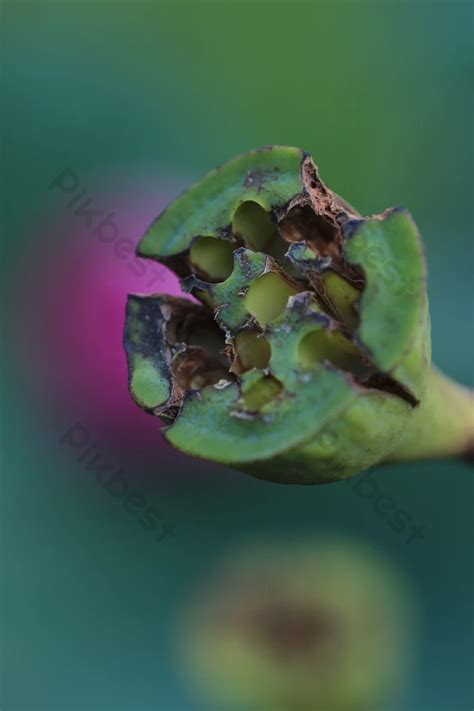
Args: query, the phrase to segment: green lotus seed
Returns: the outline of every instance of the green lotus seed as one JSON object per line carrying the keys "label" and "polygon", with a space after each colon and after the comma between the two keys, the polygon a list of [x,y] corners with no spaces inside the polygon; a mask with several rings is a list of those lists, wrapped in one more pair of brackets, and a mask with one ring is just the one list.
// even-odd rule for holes
{"label": "green lotus seed", "polygon": [[361,354],[353,342],[348,338],[338,331],[328,332],[320,328],[320,329],[312,331],[305,335],[299,345],[299,358],[302,365],[306,368],[313,366],[317,363],[326,360],[342,370],[362,376],[364,374],[368,375],[370,372],[370,367],[364,363]]}
{"label": "green lotus seed", "polygon": [[245,306],[248,312],[255,317],[259,324],[264,327],[270,322],[274,320],[285,308],[289,298],[297,293],[297,289],[293,288],[281,275],[274,272],[268,272],[254,281],[250,286],[245,301]]}
{"label": "green lotus seed", "polygon": [[264,406],[274,400],[282,392],[282,385],[277,379],[270,375],[260,377],[256,382],[250,383],[249,387],[243,388],[242,398],[242,402],[244,406],[244,410],[248,413],[254,413],[262,410]]}
{"label": "green lotus seed", "polygon": [[356,329],[358,322],[358,315],[355,306],[360,296],[360,292],[347,281],[334,272],[328,271],[323,276],[323,280],[327,293],[328,297],[332,304],[339,319],[352,330]]}
{"label": "green lotus seed", "polygon": [[233,255],[234,245],[227,241],[211,237],[200,237],[191,247],[189,259],[193,270],[203,278],[210,282],[221,282],[228,278],[233,269]]}
{"label": "green lotus seed", "polygon": [[269,362],[271,355],[271,348],[269,342],[262,336],[257,333],[246,330],[237,334],[234,340],[234,348],[239,361],[236,372],[243,372],[250,369],[255,368],[262,370],[266,368]]}
{"label": "green lotus seed", "polygon": [[269,241],[276,233],[276,226],[272,221],[269,213],[265,211],[263,207],[256,202],[252,201],[245,201],[239,206],[234,215],[232,223],[232,227],[234,234],[241,236],[249,248],[258,251],[263,251]]}

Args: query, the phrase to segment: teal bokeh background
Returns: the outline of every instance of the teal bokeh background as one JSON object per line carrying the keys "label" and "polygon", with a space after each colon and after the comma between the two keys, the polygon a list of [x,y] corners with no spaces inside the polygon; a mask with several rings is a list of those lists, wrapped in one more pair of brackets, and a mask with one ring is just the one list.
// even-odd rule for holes
{"label": "teal bokeh background", "polygon": [[[472,473],[463,462],[438,462],[379,469],[371,477],[416,524],[424,525],[423,537],[407,543],[408,532],[395,532],[351,483],[309,488],[270,485],[218,467],[189,461],[158,444],[145,454],[140,443],[107,440],[72,395],[60,404],[41,389],[36,349],[15,338],[20,296],[28,291],[30,270],[37,265],[46,289],[57,277],[57,268],[43,256],[59,248],[65,265],[77,220],[66,210],[64,197],[48,189],[52,179],[67,166],[80,176],[90,195],[100,195],[126,180],[134,200],[145,180],[150,194],[183,185],[240,151],[272,143],[299,145],[313,154],[327,183],[365,214],[399,203],[411,209],[425,240],[429,267],[434,361],[451,376],[473,385],[472,271],[473,257],[470,212],[473,188],[473,12],[471,3],[233,3],[50,3],[38,1],[3,3],[2,34],[3,179],[2,286],[6,322],[2,379],[5,462],[2,475],[2,711],[193,711],[202,707],[184,681],[172,652],[175,621],[196,584],[225,552],[242,539],[311,533],[330,528],[363,538],[379,548],[412,579],[422,606],[422,639],[411,683],[394,705],[394,711],[459,711],[473,707],[470,659],[472,655]],[[79,462],[80,449],[59,443],[63,432],[79,420],[104,456],[125,471],[130,482],[176,531],[159,542]],[[52,337],[55,323],[42,313],[45,344]],[[41,288],[27,301],[32,318],[41,304]],[[97,410],[97,420],[115,415]],[[96,382],[89,395],[95,404]]]}

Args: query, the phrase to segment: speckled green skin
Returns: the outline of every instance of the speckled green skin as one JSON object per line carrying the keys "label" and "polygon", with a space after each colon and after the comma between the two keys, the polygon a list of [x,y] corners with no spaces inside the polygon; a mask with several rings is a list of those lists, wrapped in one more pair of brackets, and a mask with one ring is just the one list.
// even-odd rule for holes
{"label": "speckled green skin", "polygon": [[[285,311],[260,330],[271,346],[271,357],[266,370],[245,372],[236,380],[182,392],[173,381],[173,362],[188,346],[184,343],[167,343],[166,325],[173,299],[160,295],[129,298],[125,342],[128,357],[131,394],[142,408],[171,422],[163,432],[169,443],[190,455],[223,463],[262,478],[285,483],[322,483],[353,475],[397,453],[397,442],[406,441],[405,459],[410,457],[409,438],[401,436],[417,418],[425,394],[431,365],[430,329],[423,246],[414,221],[405,209],[392,209],[379,216],[363,218],[323,184],[310,157],[297,148],[271,147],[245,154],[221,166],[178,198],[152,225],[139,245],[138,254],[161,261],[179,273],[185,290],[197,295],[205,293],[213,307],[203,305],[218,325],[228,344],[239,331],[259,326],[246,308],[245,297],[252,282],[269,271],[279,272],[290,260],[301,292],[289,298]],[[328,333],[345,328],[315,302],[314,283],[308,273],[320,275],[332,268],[363,275],[364,286],[357,303],[358,325],[349,337],[386,385],[363,381],[325,361],[304,369],[298,357],[298,346],[307,333],[321,329]],[[337,247],[337,257],[318,256],[310,230],[299,234],[299,244],[288,244],[288,260],[279,265],[263,253],[249,250],[233,232],[232,220],[236,210],[247,201],[256,202],[269,213],[280,235],[287,234],[289,218],[309,209],[330,230]],[[204,235],[235,242],[234,269],[225,281],[212,285],[193,274],[187,257],[193,241]],[[249,384],[270,375],[282,385],[282,392],[255,412],[246,412],[242,396]]]}
{"label": "speckled green skin", "polygon": [[237,157],[211,172],[185,192],[164,211],[151,226],[139,245],[138,253],[142,256],[160,259],[182,253],[188,250],[193,239],[199,235],[212,235],[217,236],[228,229],[235,211],[243,200],[255,200],[268,210],[275,206],[284,204],[302,189],[300,167],[303,153],[299,149],[288,147],[270,147],[262,150],[252,151]]}

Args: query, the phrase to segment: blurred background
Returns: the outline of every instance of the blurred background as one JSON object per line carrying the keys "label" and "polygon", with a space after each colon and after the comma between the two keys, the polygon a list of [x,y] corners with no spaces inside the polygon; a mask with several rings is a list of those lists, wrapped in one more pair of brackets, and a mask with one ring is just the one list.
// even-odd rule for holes
{"label": "blurred background", "polygon": [[[472,387],[474,354],[471,206],[473,186],[473,5],[466,2],[280,2],[6,2],[2,3],[2,303],[5,323],[2,353],[2,574],[1,593],[1,711],[211,711],[213,701],[195,690],[175,643],[186,610],[200,587],[242,541],[289,541],[295,536],[317,538],[328,530],[367,546],[403,576],[417,601],[417,642],[408,642],[409,674],[385,709],[393,711],[461,711],[472,708],[472,472],[467,463],[450,461],[379,468],[368,479],[311,488],[276,485],[178,455],[162,443],[156,422],[130,402],[121,340],[126,292],[176,291],[176,282],[160,268],[136,260],[132,249],[153,218],[183,187],[238,152],[272,143],[297,145],[312,153],[327,184],[367,215],[397,204],[410,208],[425,239],[429,269],[434,361],[448,374]],[[390,497],[405,522],[402,528],[375,511],[370,494],[374,489]],[[97,229],[106,214],[116,227]],[[113,484],[103,486],[103,472],[113,473]]]}

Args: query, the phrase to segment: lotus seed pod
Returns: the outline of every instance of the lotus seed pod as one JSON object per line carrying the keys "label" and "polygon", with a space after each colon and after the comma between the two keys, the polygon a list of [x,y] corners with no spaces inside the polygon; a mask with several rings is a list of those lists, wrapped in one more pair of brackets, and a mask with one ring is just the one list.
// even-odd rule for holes
{"label": "lotus seed pod", "polygon": [[417,621],[415,600],[409,584],[386,560],[371,549],[341,537],[257,545],[237,551],[219,566],[202,590],[193,594],[193,601],[181,620],[179,652],[187,677],[207,703],[205,707],[270,711],[382,711],[400,690],[413,666]]}
{"label": "lotus seed pod", "polygon": [[242,155],[219,167],[176,199],[154,222],[139,244],[138,255],[162,262],[179,276],[186,299],[159,294],[128,297],[125,337],[132,396],[140,406],[166,423],[164,438],[187,454],[228,465],[267,480],[300,484],[328,482],[350,476],[385,460],[461,455],[471,450],[474,437],[472,393],[452,383],[432,368],[426,268],[421,238],[409,212],[395,208],[365,219],[356,210],[325,186],[311,157],[297,148],[275,146]]}

